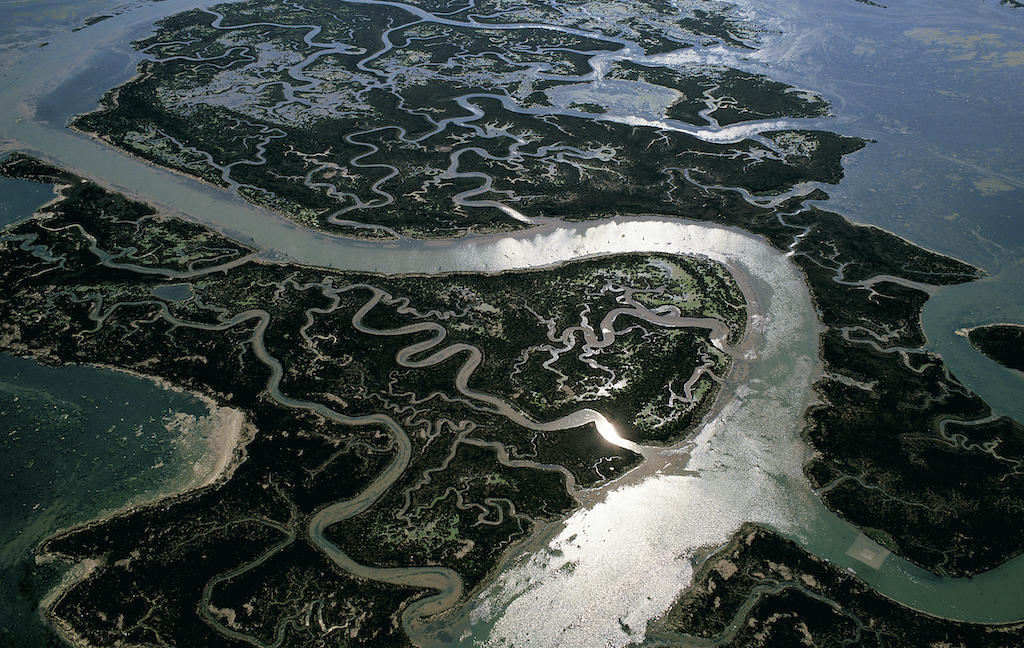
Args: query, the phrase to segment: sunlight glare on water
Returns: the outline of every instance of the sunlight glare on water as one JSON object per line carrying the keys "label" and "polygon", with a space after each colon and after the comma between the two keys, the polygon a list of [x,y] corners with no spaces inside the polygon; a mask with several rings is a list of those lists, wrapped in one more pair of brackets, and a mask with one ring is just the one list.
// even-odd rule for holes
{"label": "sunlight glare on water", "polygon": [[[751,322],[752,334],[762,340],[749,376],[742,385],[726,385],[722,393],[727,405],[696,436],[689,463],[669,464],[664,473],[609,491],[601,502],[570,517],[548,546],[508,568],[467,607],[474,611],[466,621],[468,642],[491,646],[592,646],[595,636],[611,647],[641,642],[651,621],[666,612],[682,589],[691,584],[695,560],[709,547],[723,544],[744,521],[760,522],[784,532],[800,535],[801,522],[820,506],[801,473],[807,450],[798,435],[810,385],[821,370],[815,358],[817,325],[806,288],[785,256],[757,239],[732,230],[648,221],[609,223],[579,231],[559,230],[546,237],[499,244],[508,258],[550,260],[555,247],[585,252],[614,251],[619,245],[701,255],[742,266],[756,284],[761,315]],[[665,458],[682,453],[667,449],[651,450]]]}
{"label": "sunlight glare on water", "polygon": [[640,447],[636,444],[627,440],[620,436],[615,426],[603,416],[602,416],[594,422],[599,433],[604,439],[613,444],[620,447],[635,451],[639,451]]}

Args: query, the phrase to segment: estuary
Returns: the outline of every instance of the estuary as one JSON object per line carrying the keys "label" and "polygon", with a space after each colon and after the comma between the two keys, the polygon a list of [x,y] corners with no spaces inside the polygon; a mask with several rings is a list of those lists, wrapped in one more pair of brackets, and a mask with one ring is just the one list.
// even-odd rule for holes
{"label": "estuary", "polygon": [[[299,445],[304,426],[333,430],[288,452],[328,457],[306,476],[308,493],[286,475],[242,476],[244,487],[269,494],[261,509],[220,522],[199,504],[216,496],[209,488],[181,505],[198,507],[196,539],[253,530],[244,549],[204,584],[199,605],[204,626],[236,644],[278,645],[299,631],[351,632],[324,621],[327,593],[285,590],[298,611],[273,611],[247,629],[240,620],[245,585],[309,544],[311,554],[394,598],[403,631],[417,645],[613,646],[642,643],[694,580],[706,559],[749,521],[770,529],[899,603],[936,617],[975,623],[1024,621],[1024,556],[978,571],[950,563],[951,549],[904,559],[884,531],[870,537],[833,511],[848,484],[912,508],[922,503],[887,493],[885,479],[847,467],[808,478],[807,467],[822,454],[808,445],[809,412],[822,405],[823,382],[869,393],[875,377],[841,367],[825,341],[830,329],[849,347],[899,358],[908,374],[940,376],[935,389],[977,394],[992,408],[950,413],[936,427],[947,445],[1003,463],[998,439],[972,445],[961,431],[1020,417],[1021,377],[974,352],[956,329],[995,322],[1022,322],[1019,260],[1022,256],[1020,141],[978,132],[980,113],[994,120],[994,131],[1010,132],[1022,89],[1002,82],[1024,59],[1018,11],[991,2],[968,8],[947,2],[884,8],[873,3],[793,1],[772,6],[739,6],[736,23],[701,38],[660,25],[602,26],[616,11],[602,4],[519,7],[374,5],[338,3],[370,31],[338,46],[319,25],[228,18],[228,3],[200,3],[193,41],[154,38],[154,24],[197,5],[167,0],[124,4],[82,3],[75,18],[20,18],[2,35],[5,74],[0,84],[0,153],[28,154],[203,229],[197,260],[180,269],[144,246],[113,246],[73,223],[90,243],[98,278],[130,276],[145,294],[88,283],[71,290],[73,304],[89,304],[90,335],[132,309],[149,309],[126,326],[168,325],[172,348],[188,349],[187,335],[231,335],[268,422],[280,411],[298,412],[280,435]],[[495,372],[465,319],[507,316],[505,305],[483,301],[477,279],[528,270],[571,273],[579,259],[605,263],[639,253],[665,280],[642,286],[631,268],[572,305],[579,324],[557,336],[556,315],[530,311],[549,330],[546,341],[522,347],[517,372],[535,363],[555,375],[558,394],[589,394],[558,364],[578,342],[579,361],[612,377],[569,409],[476,383]],[[66,121],[94,108],[101,94],[132,79],[136,65],[188,65],[192,75],[248,50],[248,28],[290,34],[284,50],[260,49],[287,82],[239,78],[188,101],[232,107],[245,159],[221,159],[178,136],[140,128],[117,142],[67,129]],[[692,435],[657,437],[599,407],[624,370],[600,355],[639,331],[650,341],[695,332],[698,364],[680,369],[669,403],[695,403],[707,389],[718,390]],[[517,525],[508,545],[468,588],[447,562],[409,552],[373,565],[342,529],[367,529],[389,539],[374,507],[400,495],[397,511],[410,523],[451,499],[458,511],[481,509],[475,527]],[[375,341],[394,362],[374,413],[352,393],[302,391],[299,366],[333,356],[338,367],[374,364],[375,357],[331,350],[345,335]],[[974,265],[990,275],[976,282],[971,267],[921,251],[867,276],[816,220],[820,206]],[[22,564],[44,536],[98,515],[207,481],[224,466],[129,479],[142,485],[126,497],[125,471],[111,470],[102,502],[36,528],[31,543],[4,540]],[[740,340],[725,318],[683,312],[688,277],[663,268],[675,256],[718,264],[739,288],[746,311]],[[486,488],[515,485],[522,469],[565,481],[572,504],[528,505],[503,494],[471,499],[475,486],[464,480],[442,489],[451,466],[481,462],[490,451]],[[586,474],[487,435],[488,426],[527,438],[593,428],[610,447]],[[600,199],[615,193],[602,184],[639,149],[656,151],[663,141],[682,161],[629,195],[658,194],[665,213],[639,198],[620,213]],[[357,128],[337,141],[347,159],[327,162],[328,152],[299,149],[300,110],[341,119],[339,105],[365,111]],[[863,293],[923,308],[923,333],[904,320],[837,319],[822,295]],[[466,86],[434,111],[400,105],[395,116],[359,103],[382,88],[411,93],[419,74]],[[51,196],[46,186],[1,178],[4,225],[20,222]],[[57,243],[9,229],[3,240],[55,274],[74,257]],[[784,109],[745,113],[725,90],[733,75],[788,98]],[[361,487],[342,498],[317,481],[337,457],[330,444],[358,456]],[[228,424],[244,437],[234,411],[176,395],[153,411]],[[451,215],[403,224],[392,215],[449,186]],[[725,159],[754,167],[768,159],[795,179],[767,189],[721,165]],[[440,296],[445,306],[417,311],[418,277],[457,282],[469,282]],[[501,56],[474,56],[477,31],[496,42],[507,32],[530,35]],[[7,408],[27,391],[19,359],[2,357]],[[715,81],[689,100],[675,69],[719,70]],[[848,173],[789,169],[833,146]],[[232,302],[213,285],[248,274],[254,303]],[[145,467],[173,451],[178,468],[195,464],[197,449],[137,449]],[[305,171],[277,172],[267,152],[285,140]],[[415,44],[446,42],[464,43],[435,68]],[[581,218],[559,204],[563,193],[584,201],[586,178],[599,188]],[[345,60],[363,79],[326,78],[319,59]],[[594,122],[622,147],[571,140]],[[968,124],[956,151],[938,142],[950,121]],[[420,463],[443,432],[455,438],[436,465]],[[434,371],[451,383],[420,394],[408,386]],[[428,407],[445,404],[430,433],[413,434]],[[928,112],[919,106],[934,90],[951,103]],[[178,53],[206,36],[224,48]],[[56,369],[33,368],[40,382],[63,380]],[[310,356],[295,355],[283,342],[294,333]],[[441,517],[425,525],[427,543],[438,541]],[[270,121],[257,123],[266,107],[251,97],[273,97]],[[47,354],[12,335],[5,346]],[[619,301],[603,318],[598,304],[610,293]],[[693,220],[678,204],[705,201]],[[443,77],[456,62],[466,76]],[[910,51],[919,65],[894,60]],[[529,83],[548,84],[540,99]],[[319,210],[324,195],[338,206]]]}

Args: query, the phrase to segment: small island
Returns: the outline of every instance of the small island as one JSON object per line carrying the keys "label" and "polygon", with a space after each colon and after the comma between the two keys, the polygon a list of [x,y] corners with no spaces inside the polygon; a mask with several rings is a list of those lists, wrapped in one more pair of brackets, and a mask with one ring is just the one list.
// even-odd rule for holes
{"label": "small island", "polygon": [[1019,371],[1024,371],[1024,326],[1016,324],[991,324],[958,331],[956,333],[965,335],[976,350],[1005,367]]}

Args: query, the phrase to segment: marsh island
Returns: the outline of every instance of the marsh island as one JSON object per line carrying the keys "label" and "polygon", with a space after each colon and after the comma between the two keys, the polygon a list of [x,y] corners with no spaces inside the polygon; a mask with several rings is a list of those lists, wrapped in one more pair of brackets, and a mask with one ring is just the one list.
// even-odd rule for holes
{"label": "marsh island", "polygon": [[[793,444],[771,448],[804,462],[793,476],[755,458],[748,469],[783,492],[809,493],[858,529],[871,556],[895,555],[939,576],[972,577],[1024,552],[1023,428],[968,391],[926,345],[920,314],[932,287],[975,281],[979,269],[818,207],[842,176],[842,159],[869,142],[822,128],[832,109],[825,96],[728,64],[686,65],[686,51],[699,48],[754,54],[764,29],[732,7],[707,2],[681,8],[653,1],[612,4],[465,2],[306,2],[277,5],[240,1],[168,15],[132,46],[141,60],[136,77],[106,93],[98,110],[72,118],[69,126],[140,160],[196,179],[320,234],[376,241],[380,255],[400,255],[425,240],[464,238],[467,251],[483,235],[549,233],[568,222],[671,222],[699,229],[686,254],[650,251],[663,241],[619,241],[632,252],[592,255],[572,247],[558,263],[502,271],[381,273],[330,268],[265,253],[255,241],[209,226],[215,213],[179,218],[168,208],[127,197],[101,178],[17,151],[0,162],[0,174],[54,186],[55,200],[0,235],[0,349],[51,365],[90,364],[159,380],[243,412],[246,430],[216,482],[63,531],[38,546],[39,559],[78,565],[81,572],[53,595],[45,614],[62,637],[76,645],[276,646],[449,644],[472,635],[451,636],[444,623],[472,605],[528,547],[624,484],[656,481],[671,463],[676,481],[701,478],[685,470],[686,455],[754,391],[746,375],[761,358],[764,333],[787,314],[748,266],[714,259],[709,239],[723,232],[771,250],[771,262],[791,268],[813,319],[814,351],[796,363],[813,377],[786,407],[800,409]],[[750,645],[761,640],[910,645],[906,628],[935,641],[1017,643],[1020,626],[942,621],[871,592],[861,581],[766,527],[745,525],[724,548],[701,546],[679,559],[698,568],[683,593],[643,619],[611,618],[614,645],[654,641]]]}
{"label": "marsh island", "polygon": [[[4,172],[59,185],[62,199],[5,235],[4,347],[46,362],[100,364],[166,379],[245,410],[258,434],[242,448],[244,460],[226,483],[51,539],[45,552],[72,559],[100,559],[87,584],[70,591],[54,609],[57,619],[75,618],[79,609],[92,608],[117,624],[62,622],[70,634],[97,644],[116,636],[147,642],[157,636],[186,638],[213,629],[266,641],[290,627],[291,605],[274,612],[252,603],[254,582],[276,582],[265,600],[304,600],[307,595],[279,588],[309,581],[308,570],[332,572],[344,585],[322,583],[324,597],[345,599],[343,609],[315,605],[320,630],[343,627],[370,642],[398,632],[390,618],[434,582],[411,567],[422,564],[443,572],[453,605],[478,584],[506,549],[539,522],[554,519],[575,508],[574,492],[615,478],[638,463],[634,442],[667,444],[687,436],[709,410],[747,323],[744,297],[727,271],[717,263],[682,257],[639,255],[582,261],[551,270],[525,273],[394,278],[329,273],[319,269],[255,261],[251,250],[191,223],[171,219],[65,172],[16,155],[5,163]],[[168,564],[188,565],[199,550],[220,552],[190,582]],[[207,622],[183,623],[178,611],[191,608],[200,595]],[[141,624],[117,611],[129,586]],[[347,587],[369,599],[387,594],[370,608],[340,595]],[[367,573],[352,574],[332,562],[367,564]],[[374,572],[402,567],[399,584]],[[228,620],[216,616],[227,608],[235,611]]]}
{"label": "marsh island", "polygon": [[966,334],[971,344],[976,350],[1006,367],[1024,372],[1024,326],[1008,324],[993,324],[971,328]]}

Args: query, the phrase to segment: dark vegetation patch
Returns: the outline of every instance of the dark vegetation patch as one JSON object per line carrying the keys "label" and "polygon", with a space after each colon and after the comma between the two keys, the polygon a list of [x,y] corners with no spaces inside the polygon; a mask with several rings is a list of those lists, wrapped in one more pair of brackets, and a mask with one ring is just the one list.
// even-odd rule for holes
{"label": "dark vegetation patch", "polygon": [[1024,371],[1024,326],[1007,324],[995,324],[976,327],[970,330],[968,336],[973,347],[981,353],[1002,365],[1009,368]]}
{"label": "dark vegetation patch", "polygon": [[707,558],[696,576],[694,588],[685,592],[650,634],[664,639],[693,637],[711,639],[721,646],[924,646],[957,645],[999,648],[1019,645],[1024,638],[1024,624],[974,624],[937,618],[906,607],[875,592],[862,581],[830,563],[807,553],[797,544],[757,525],[745,524],[723,548]]}

